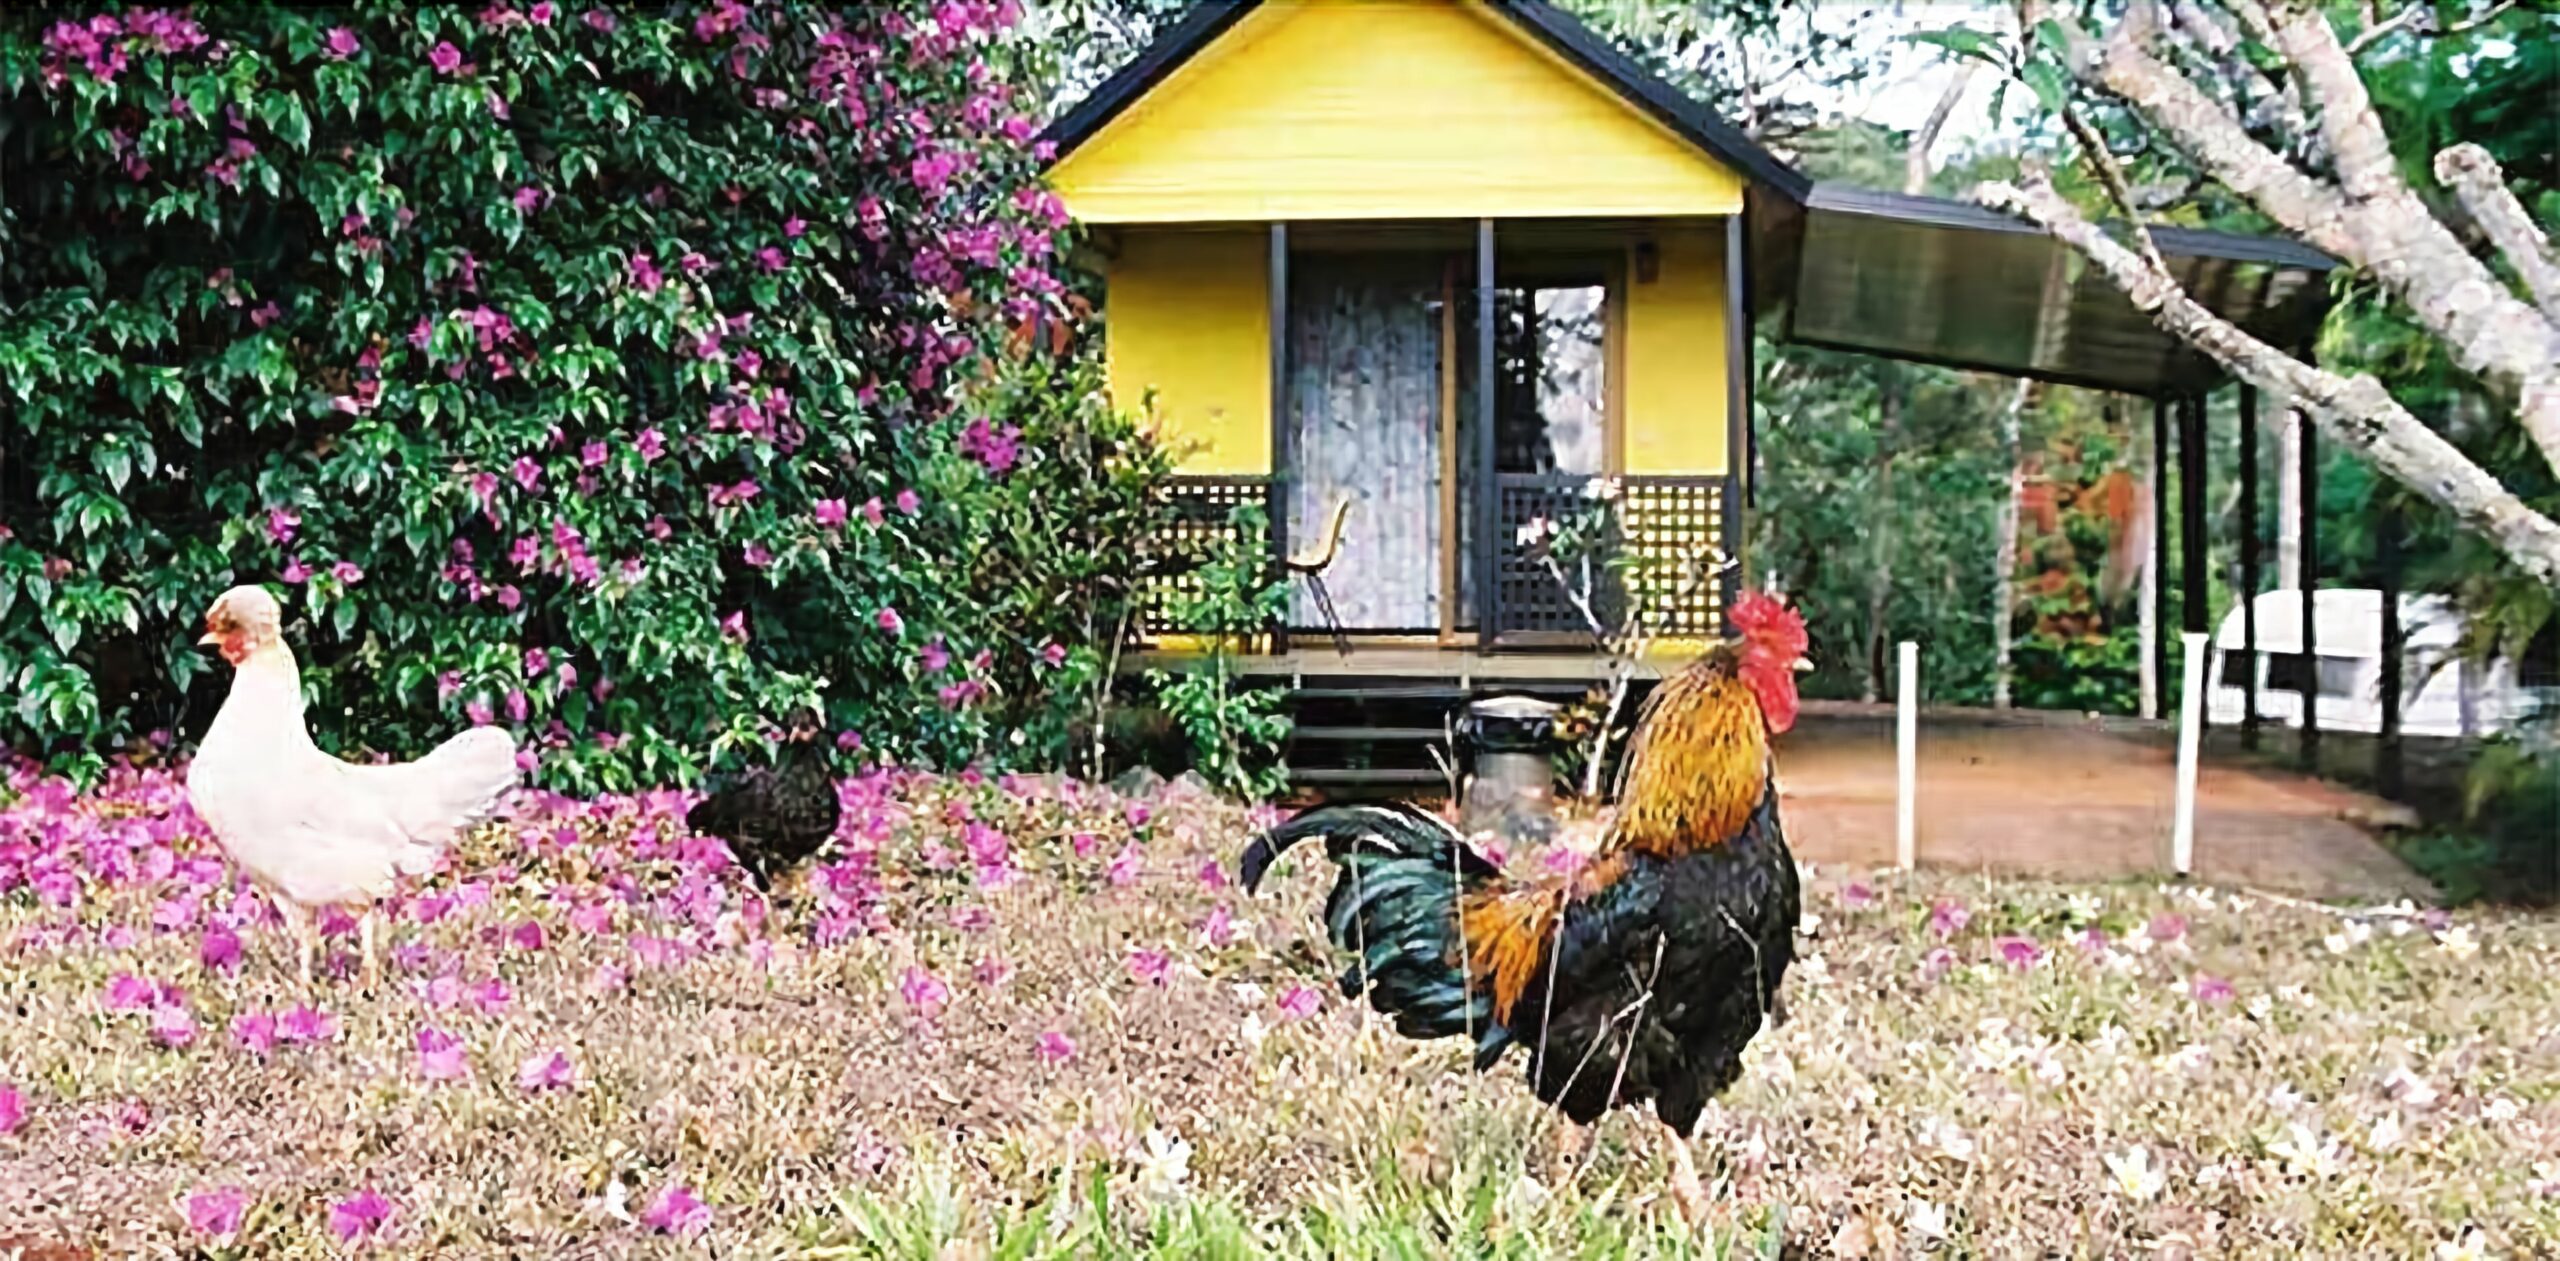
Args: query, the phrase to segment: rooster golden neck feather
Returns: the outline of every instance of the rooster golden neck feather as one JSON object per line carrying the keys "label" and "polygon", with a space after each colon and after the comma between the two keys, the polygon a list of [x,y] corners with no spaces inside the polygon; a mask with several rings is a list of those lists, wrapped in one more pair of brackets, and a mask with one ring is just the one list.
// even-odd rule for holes
{"label": "rooster golden neck feather", "polygon": [[1612,848],[1668,857],[1721,844],[1739,835],[1766,789],[1770,761],[1768,725],[1759,700],[1739,672],[1739,655],[1730,646],[1712,652],[1655,688],[1628,752],[1620,791],[1621,810],[1612,838]]}

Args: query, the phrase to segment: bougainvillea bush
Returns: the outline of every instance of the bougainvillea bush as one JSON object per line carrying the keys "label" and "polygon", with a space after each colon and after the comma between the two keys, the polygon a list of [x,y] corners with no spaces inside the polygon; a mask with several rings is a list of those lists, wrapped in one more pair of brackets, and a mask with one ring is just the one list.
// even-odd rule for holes
{"label": "bougainvillea bush", "polygon": [[585,791],[683,779],[798,700],[824,694],[842,746],[906,760],[1025,756],[1009,736],[1058,675],[1091,671],[1090,635],[1127,586],[1106,572],[1028,600],[988,580],[1009,568],[987,550],[1054,555],[1060,538],[995,527],[987,513],[1066,494],[1111,507],[1061,529],[1079,549],[1134,519],[1163,460],[1101,404],[1090,367],[1041,366],[1040,389],[980,388],[1008,373],[996,335],[1054,306],[1063,208],[1036,183],[1035,125],[1000,69],[1014,5],[509,4],[383,5],[80,10],[12,6],[1,18],[0,451],[0,737],[70,756],[157,729],[196,730],[219,698],[222,672],[192,647],[196,618],[223,587],[261,581],[283,594],[323,741],[402,752],[467,721],[513,725],[546,783]]}

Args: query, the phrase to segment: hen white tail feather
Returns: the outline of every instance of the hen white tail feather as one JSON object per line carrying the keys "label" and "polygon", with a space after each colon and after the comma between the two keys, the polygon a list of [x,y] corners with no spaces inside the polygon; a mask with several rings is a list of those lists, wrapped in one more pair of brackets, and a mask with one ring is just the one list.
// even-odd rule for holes
{"label": "hen white tail feather", "polygon": [[478,727],[454,736],[417,761],[401,765],[352,768],[380,784],[407,840],[394,856],[394,865],[404,874],[421,875],[433,868],[439,855],[461,835],[493,816],[517,780],[516,747],[511,735],[498,727]]}

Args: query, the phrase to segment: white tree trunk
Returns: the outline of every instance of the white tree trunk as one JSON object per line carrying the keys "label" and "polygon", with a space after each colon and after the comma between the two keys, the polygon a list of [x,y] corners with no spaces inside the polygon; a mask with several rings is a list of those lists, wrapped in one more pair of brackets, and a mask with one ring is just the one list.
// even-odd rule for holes
{"label": "white tree trunk", "polygon": [[2007,486],[1998,521],[1993,608],[1995,665],[1992,705],[1998,710],[2012,707],[2013,626],[2016,606],[2015,581],[2019,560],[2021,505],[2024,472],[2021,427],[2022,413],[2031,392],[2031,381],[2021,378],[2010,406],[2002,413],[2000,431],[2002,450],[2007,463]]}

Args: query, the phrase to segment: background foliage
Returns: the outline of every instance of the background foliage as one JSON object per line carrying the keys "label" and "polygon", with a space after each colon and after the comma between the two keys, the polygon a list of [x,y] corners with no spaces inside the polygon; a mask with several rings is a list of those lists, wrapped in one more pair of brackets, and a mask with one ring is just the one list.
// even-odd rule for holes
{"label": "background foliage", "polygon": [[223,683],[190,646],[201,609],[228,584],[263,582],[283,591],[320,727],[408,753],[464,721],[508,723],[537,747],[545,781],[584,789],[683,779],[793,700],[822,693],[846,747],[938,761],[1051,754],[1078,681],[1097,670],[1091,646],[1128,598],[1129,552],[1095,547],[1098,533],[1130,528],[1163,461],[1100,403],[1089,364],[970,391],[982,347],[1050,301],[1064,210],[1035,183],[1034,108],[1007,78],[1012,3],[869,8],[810,4],[526,7],[222,7],[0,15],[0,162],[8,172],[0,249],[0,505],[0,737],[58,753],[207,721]]}

